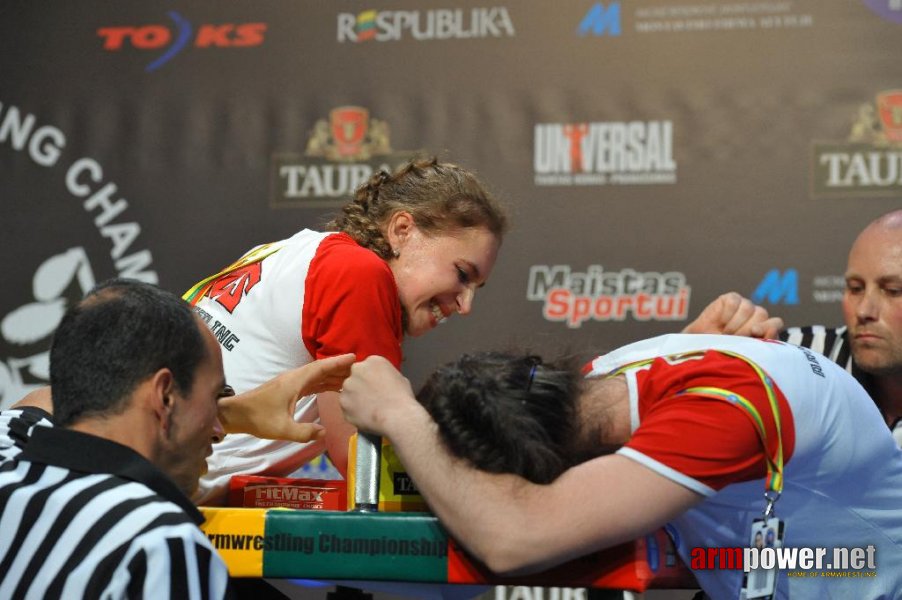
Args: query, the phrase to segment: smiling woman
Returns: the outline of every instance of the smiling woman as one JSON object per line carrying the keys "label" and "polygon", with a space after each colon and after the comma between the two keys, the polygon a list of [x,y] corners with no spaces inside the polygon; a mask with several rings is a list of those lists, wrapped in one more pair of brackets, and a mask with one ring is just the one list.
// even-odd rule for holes
{"label": "smiling woman", "polygon": [[[467,315],[472,309],[476,291],[489,278],[508,223],[505,211],[473,174],[459,166],[434,160],[412,162],[392,174],[380,170],[357,190],[354,197],[326,227],[326,233],[304,229],[288,239],[256,247],[231,266],[199,283],[185,295],[223,346],[226,378],[239,394],[256,387],[285,371],[317,359],[351,352],[360,360],[379,354],[400,368],[404,335],[421,336],[455,314]],[[348,439],[354,429],[342,418],[335,393],[327,392],[301,399],[294,415],[299,422],[319,422],[326,427],[326,437],[303,444],[262,440],[249,435],[230,435],[215,448],[196,500],[204,505],[221,503],[230,477],[235,474],[287,475],[325,450],[340,472],[346,473]]]}

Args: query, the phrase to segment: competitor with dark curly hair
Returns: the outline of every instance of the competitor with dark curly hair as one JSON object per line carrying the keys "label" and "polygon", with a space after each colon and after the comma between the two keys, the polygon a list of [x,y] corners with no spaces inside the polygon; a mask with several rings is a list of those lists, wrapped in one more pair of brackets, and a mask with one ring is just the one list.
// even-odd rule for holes
{"label": "competitor with dark curly hair", "polygon": [[[629,541],[669,524],[679,553],[710,598],[770,597],[763,589],[767,576],[744,578],[743,569],[732,566],[711,567],[708,550],[750,548],[759,531],[783,532],[778,544],[789,552],[822,552],[826,560],[784,569],[814,569],[809,576],[776,575],[774,598],[898,598],[902,587],[902,456],[873,403],[855,378],[825,357],[791,344],[733,336],[671,335],[638,342],[598,357],[581,370],[568,363],[543,364],[534,356],[493,353],[470,354],[435,371],[415,398],[408,381],[380,356],[355,364],[339,398],[347,419],[362,431],[387,436],[419,491],[452,535],[492,570],[507,574],[541,570],[584,554]],[[869,556],[849,577],[827,577],[816,571],[849,570],[835,560],[835,549]]]}
{"label": "competitor with dark curly hair", "polygon": [[[473,173],[459,166],[434,159],[413,161],[393,173],[380,171],[371,176],[323,233],[306,229],[285,240],[256,247],[226,269],[200,282],[185,295],[222,344],[225,373],[237,393],[252,389],[283,372],[319,358],[354,352],[359,360],[374,354],[385,356],[397,368],[402,362],[401,342],[404,335],[417,336],[425,334],[454,314],[466,315],[471,311],[476,290],[488,280],[508,224],[505,211]],[[308,444],[263,440],[247,435],[230,435],[216,447],[196,500],[204,505],[221,503],[231,474],[287,475],[325,450],[342,475],[346,470],[348,439],[354,429],[343,420],[334,391],[300,399],[295,414],[296,420],[324,425]]]}

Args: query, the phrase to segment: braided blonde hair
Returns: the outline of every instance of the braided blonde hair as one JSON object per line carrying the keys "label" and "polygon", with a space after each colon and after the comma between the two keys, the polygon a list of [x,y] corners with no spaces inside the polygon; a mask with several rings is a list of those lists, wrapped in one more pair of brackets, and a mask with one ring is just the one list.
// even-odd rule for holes
{"label": "braided blonde hair", "polygon": [[387,260],[393,256],[391,247],[383,234],[383,229],[394,213],[406,211],[412,215],[417,227],[427,234],[436,234],[462,228],[484,227],[500,240],[507,231],[508,219],[504,209],[486,190],[474,174],[455,164],[438,162],[437,158],[412,161],[391,174],[381,170],[371,176],[367,182],[356,190],[353,200],[343,207],[340,214],[325,225],[326,231],[340,231],[348,234],[357,242]]}

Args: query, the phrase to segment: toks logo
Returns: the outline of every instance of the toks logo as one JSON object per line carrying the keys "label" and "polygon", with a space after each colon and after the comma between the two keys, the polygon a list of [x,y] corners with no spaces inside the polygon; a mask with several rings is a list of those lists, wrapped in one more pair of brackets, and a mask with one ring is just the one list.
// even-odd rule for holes
{"label": "toks logo", "polygon": [[159,68],[190,45],[199,48],[231,48],[260,46],[264,40],[264,33],[267,27],[266,23],[218,24],[203,24],[195,31],[190,22],[174,10],[166,13],[174,23],[174,28],[156,24],[139,26],[124,26],[102,27],[97,30],[97,35],[104,40],[103,49],[107,51],[120,51],[128,47],[140,50],[166,50],[145,68],[145,72],[151,72]]}
{"label": "toks logo", "polygon": [[271,205],[276,206],[304,205],[315,201],[345,200],[376,171],[380,169],[390,172],[400,165],[422,153],[414,151],[393,151],[390,144],[389,127],[385,121],[371,118],[368,109],[357,106],[343,106],[330,110],[329,118],[316,121],[310,135],[304,155],[276,153],[272,158]]}
{"label": "toks logo", "polygon": [[812,197],[846,197],[854,195],[870,195],[897,196],[902,190],[902,89],[882,91],[876,95],[875,102],[860,105],[846,142],[814,142],[811,169],[813,174]]}

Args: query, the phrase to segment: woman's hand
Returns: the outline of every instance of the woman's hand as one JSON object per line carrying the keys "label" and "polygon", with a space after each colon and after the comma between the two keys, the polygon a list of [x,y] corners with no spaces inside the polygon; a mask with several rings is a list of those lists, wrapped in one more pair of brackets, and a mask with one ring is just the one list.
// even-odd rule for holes
{"label": "woman's hand", "polygon": [[392,419],[395,414],[399,416],[412,405],[419,406],[416,400],[409,381],[386,359],[380,356],[371,356],[363,361],[353,365],[350,376],[344,383],[340,398],[340,403],[346,420],[362,431],[382,435],[390,435],[388,428],[404,419]]}

